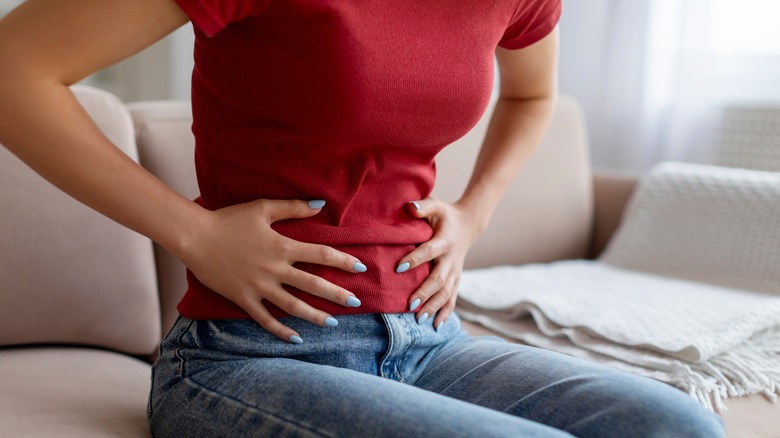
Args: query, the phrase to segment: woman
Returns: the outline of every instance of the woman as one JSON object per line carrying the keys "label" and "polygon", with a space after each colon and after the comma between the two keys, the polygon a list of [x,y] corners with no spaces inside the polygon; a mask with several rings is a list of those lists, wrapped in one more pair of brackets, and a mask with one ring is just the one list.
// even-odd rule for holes
{"label": "woman", "polygon": [[[662,384],[548,352],[463,333],[453,309],[465,253],[486,226],[500,196],[543,133],[554,101],[559,0],[432,1],[338,0],[29,0],[0,23],[0,140],[39,173],[82,202],[161,244],[188,265],[189,288],[178,308],[182,315],[161,345],[161,356],[154,367],[148,417],[155,436],[570,436],[721,436],[719,419],[677,391]],[[79,107],[66,86],[157,41],[189,20],[196,32],[193,102],[196,160],[201,196],[195,203],[181,197],[114,148]],[[451,205],[428,197],[434,182],[434,155],[477,123],[491,96],[494,56],[502,74],[499,99],[472,178],[461,199]]]}

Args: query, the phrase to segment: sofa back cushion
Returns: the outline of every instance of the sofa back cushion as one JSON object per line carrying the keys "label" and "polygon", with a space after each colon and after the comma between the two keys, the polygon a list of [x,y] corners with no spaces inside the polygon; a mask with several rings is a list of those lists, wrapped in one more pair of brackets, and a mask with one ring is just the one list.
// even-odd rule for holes
{"label": "sofa back cushion", "polygon": [[[486,231],[470,250],[466,260],[466,268],[484,267],[499,264],[517,264],[547,262],[555,260],[586,257],[592,228],[593,208],[592,176],[583,116],[577,102],[565,96],[560,95],[547,132],[509,187],[497,208]],[[487,111],[476,127],[466,136],[444,149],[437,158],[437,180],[433,196],[453,202],[460,197],[467,184],[486,131],[491,112]]]}
{"label": "sofa back cushion", "polygon": [[[133,354],[148,354],[154,350],[159,340],[160,325],[154,262],[151,242],[77,202],[57,189],[35,173],[4,148],[0,148],[0,226],[0,346],[42,343],[84,344],[109,348]],[[137,159],[133,125],[129,114],[121,102],[108,93],[88,87],[73,87],[76,96],[108,138],[132,158]]]}
{"label": "sofa back cushion", "polygon": [[[127,105],[135,122],[140,161],[142,165],[172,188],[189,199],[193,199],[199,195],[194,164],[194,137],[191,130],[192,120],[191,104],[185,101],[146,101]],[[186,272],[184,265],[176,258],[156,243],[154,249],[156,258],[162,317],[162,332],[166,334],[178,316],[176,306],[187,289]]]}

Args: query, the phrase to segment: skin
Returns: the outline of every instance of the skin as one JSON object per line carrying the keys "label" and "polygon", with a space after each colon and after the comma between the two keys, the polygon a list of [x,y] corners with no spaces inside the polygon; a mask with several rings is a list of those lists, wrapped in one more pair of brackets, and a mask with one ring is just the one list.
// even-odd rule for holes
{"label": "skin", "polygon": [[[286,293],[281,284],[287,284],[345,306],[351,292],[291,266],[297,262],[316,263],[352,272],[357,259],[327,246],[303,243],[281,236],[269,227],[274,221],[312,216],[321,210],[309,208],[305,200],[259,200],[210,212],[176,193],[112,145],[76,101],[68,86],[153,44],[188,21],[182,10],[171,0],[28,0],[0,21],[0,142],[39,174],[76,199],[121,224],[157,242],[181,260],[206,285],[241,306],[264,328],[285,341],[298,334],[271,316],[262,301],[270,301],[292,315],[322,326],[329,315]],[[557,31],[535,44],[519,51],[496,50],[501,76],[501,94],[472,177],[461,199],[451,205],[432,198],[418,201],[420,211],[410,204],[410,214],[432,223],[434,237],[398,262],[409,262],[412,269],[433,260],[435,265],[429,278],[410,296],[409,303],[419,297],[423,305],[417,308],[417,316],[437,314],[434,324],[438,325],[451,314],[466,252],[483,231],[504,190],[538,142],[549,119],[556,88]]]}

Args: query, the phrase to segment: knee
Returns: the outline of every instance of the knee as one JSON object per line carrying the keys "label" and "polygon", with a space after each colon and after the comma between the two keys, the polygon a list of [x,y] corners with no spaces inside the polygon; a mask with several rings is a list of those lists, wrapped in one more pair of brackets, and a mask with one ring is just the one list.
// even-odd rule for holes
{"label": "knee", "polygon": [[692,438],[716,438],[725,437],[723,422],[718,415],[708,410],[685,393],[668,385],[652,380],[624,374],[609,380],[610,385],[597,385],[600,389],[595,392],[589,412],[576,427],[583,435]]}
{"label": "knee", "polygon": [[684,393],[671,387],[667,387],[652,394],[637,394],[628,400],[624,399],[613,407],[613,415],[622,419],[621,424],[630,425],[631,429],[626,436],[692,438],[716,438],[725,437],[725,432],[722,420],[718,415],[708,410]]}
{"label": "knee", "polygon": [[623,406],[618,414],[625,419],[624,424],[633,424],[631,436],[653,437],[698,438],[715,438],[726,437],[722,421],[720,417],[695,403],[687,404],[660,405],[647,403],[638,403],[634,406]]}

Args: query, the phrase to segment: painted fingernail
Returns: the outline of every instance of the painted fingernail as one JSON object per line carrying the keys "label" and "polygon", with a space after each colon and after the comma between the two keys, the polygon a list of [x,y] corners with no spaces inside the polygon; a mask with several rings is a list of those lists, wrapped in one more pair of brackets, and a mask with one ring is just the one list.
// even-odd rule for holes
{"label": "painted fingernail", "polygon": [[418,324],[421,325],[425,322],[426,322],[429,317],[429,314],[426,312],[420,316],[418,320]]}
{"label": "painted fingernail", "polygon": [[355,262],[353,265],[353,270],[356,272],[360,273],[365,272],[367,271],[367,267],[363,264],[360,262]]}
{"label": "painted fingernail", "polygon": [[396,270],[397,273],[402,273],[407,271],[410,267],[411,266],[409,262],[404,262],[399,265],[398,266]]}
{"label": "painted fingernail", "polygon": [[313,209],[319,209],[323,207],[326,203],[326,201],[324,200],[311,200],[309,201],[308,202],[308,206]]}
{"label": "painted fingernail", "polygon": [[346,302],[346,304],[347,306],[352,307],[358,307],[361,305],[361,301],[357,298],[353,296],[349,296]]}
{"label": "painted fingernail", "polygon": [[435,330],[438,332],[441,327],[445,321],[440,321],[436,326]]}
{"label": "painted fingernail", "polygon": [[289,337],[289,341],[296,344],[302,344],[303,342],[302,338],[296,335],[292,335]]}
{"label": "painted fingernail", "polygon": [[414,311],[421,303],[421,299],[419,298],[415,298],[411,303],[409,307],[409,311]]}
{"label": "painted fingernail", "polygon": [[325,320],[325,325],[330,327],[334,327],[338,326],[338,320],[330,316],[328,316]]}
{"label": "painted fingernail", "polygon": [[417,211],[421,211],[421,206],[418,202],[414,201],[409,202],[414,206]]}

